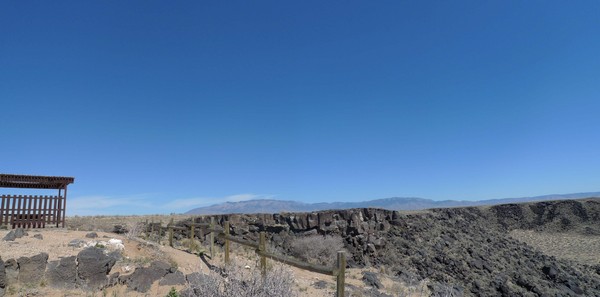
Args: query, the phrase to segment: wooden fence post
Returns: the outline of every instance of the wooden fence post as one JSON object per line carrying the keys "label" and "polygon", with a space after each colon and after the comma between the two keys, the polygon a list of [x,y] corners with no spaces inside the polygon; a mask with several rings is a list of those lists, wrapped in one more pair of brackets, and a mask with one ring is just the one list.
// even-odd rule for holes
{"label": "wooden fence post", "polygon": [[162,235],[162,220],[159,221],[158,233],[157,242],[160,246],[161,243]]}
{"label": "wooden fence post", "polygon": [[346,258],[345,253],[342,251],[338,251],[337,254],[337,261],[338,269],[337,282],[336,297],[344,297],[345,283],[345,278]]}
{"label": "wooden fence post", "polygon": [[226,236],[225,239],[225,263],[226,265],[229,264],[229,239],[228,241],[229,233],[229,221],[225,221],[224,224],[224,232]]}
{"label": "wooden fence post", "polygon": [[173,247],[173,227],[171,224],[169,227],[169,246],[172,247]]}
{"label": "wooden fence post", "polygon": [[190,251],[194,252],[193,251],[193,247],[195,246],[194,233],[194,227],[193,223],[192,223],[190,231],[189,240],[190,240],[189,247]]}
{"label": "wooden fence post", "polygon": [[260,261],[261,273],[264,278],[266,275],[266,257],[264,253],[265,251],[266,253],[266,235],[264,231],[262,231],[261,233],[260,231],[259,244],[259,251],[263,253],[260,253]]}
{"label": "wooden fence post", "polygon": [[149,230],[148,219],[146,219],[145,222],[145,229],[144,227],[145,231],[144,229],[146,235],[146,239],[149,239]]}
{"label": "wooden fence post", "polygon": [[213,258],[214,254],[214,227],[215,229],[214,221],[214,217],[211,217],[210,220],[210,230],[211,228],[210,235],[210,253],[211,259]]}
{"label": "wooden fence post", "polygon": [[198,231],[199,235],[199,239],[200,243],[204,244],[204,232],[203,227],[205,226],[200,226]]}

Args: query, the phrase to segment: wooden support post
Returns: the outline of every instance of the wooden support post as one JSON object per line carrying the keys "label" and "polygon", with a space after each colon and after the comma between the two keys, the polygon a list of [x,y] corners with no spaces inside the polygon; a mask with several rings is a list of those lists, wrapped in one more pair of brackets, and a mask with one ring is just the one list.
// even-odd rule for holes
{"label": "wooden support post", "polygon": [[266,275],[266,257],[263,252],[266,252],[266,235],[264,231],[260,232],[259,243],[259,251],[263,253],[260,253],[260,263],[261,273],[264,278]]}
{"label": "wooden support post", "polygon": [[210,253],[211,259],[213,258],[214,254],[214,231],[213,231],[215,227],[214,221],[214,217],[211,217],[210,220],[210,230],[211,228],[210,235]]}
{"label": "wooden support post", "polygon": [[337,282],[336,297],[344,297],[345,283],[345,278],[346,258],[345,253],[342,251],[338,251],[337,254],[337,261],[338,269]]}
{"label": "wooden support post", "polygon": [[224,232],[226,236],[225,241],[225,258],[224,260],[226,265],[230,264],[229,263],[229,241],[227,237],[228,237],[230,233],[229,230],[229,221],[225,221],[224,224]]}
{"label": "wooden support post", "polygon": [[66,208],[67,190],[67,185],[65,185],[64,188],[64,196],[63,200],[62,215],[62,228],[65,228],[66,214]]}
{"label": "wooden support post", "polygon": [[168,226],[169,226],[169,246],[172,247],[173,247],[173,218],[171,218],[171,219]]}

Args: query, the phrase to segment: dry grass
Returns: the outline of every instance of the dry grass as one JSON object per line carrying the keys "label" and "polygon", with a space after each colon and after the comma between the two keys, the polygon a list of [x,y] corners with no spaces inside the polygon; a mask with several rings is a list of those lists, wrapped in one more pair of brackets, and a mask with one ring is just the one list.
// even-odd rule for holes
{"label": "dry grass", "polygon": [[200,292],[202,296],[227,297],[231,296],[250,297],[270,297],[299,296],[295,289],[295,281],[291,270],[281,265],[275,265],[272,269],[268,270],[264,278],[263,278],[257,268],[246,269],[238,265],[231,265],[226,267],[223,274],[212,271],[194,283],[190,284],[190,288],[196,292]]}
{"label": "dry grass", "polygon": [[570,260],[586,264],[600,264],[600,254],[597,252],[600,251],[600,236],[596,235],[585,235],[573,233],[562,233],[540,232],[528,230],[514,230],[509,233],[512,237],[528,244],[538,249],[543,253],[554,256],[558,258]]}
{"label": "dry grass", "polygon": [[143,222],[161,222],[166,225],[172,217],[175,222],[191,218],[191,215],[160,215],[156,214],[154,215],[127,215],[121,216],[117,215],[77,216],[72,216],[66,217],[66,225],[69,230],[90,231],[95,231],[112,232],[116,225],[120,225],[129,228],[136,226]]}
{"label": "dry grass", "polygon": [[343,240],[341,237],[327,236],[315,236],[311,236],[295,238],[291,244],[291,254],[301,260],[309,263],[330,266],[334,265],[337,260],[337,251],[343,250],[344,246]]}

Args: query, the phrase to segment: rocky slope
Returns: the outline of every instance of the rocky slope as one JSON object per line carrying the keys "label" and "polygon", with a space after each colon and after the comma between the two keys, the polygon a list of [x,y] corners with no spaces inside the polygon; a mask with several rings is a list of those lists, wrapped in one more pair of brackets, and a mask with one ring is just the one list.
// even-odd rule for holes
{"label": "rocky slope", "polygon": [[[451,287],[456,296],[600,296],[600,265],[588,265],[559,259],[546,255],[531,247],[510,237],[508,233],[514,229],[528,229],[543,232],[575,232],[589,236],[600,234],[600,199],[586,199],[516,204],[508,204],[484,207],[434,209],[417,213],[407,213],[378,209],[353,209],[316,212],[245,215],[240,214],[216,216],[218,222],[231,221],[231,234],[255,240],[259,231],[267,231],[272,244],[285,252],[294,238],[300,236],[329,234],[342,237],[350,256],[349,265],[356,267],[371,265],[385,268],[388,272],[406,280],[430,279],[429,289],[435,294]],[[208,217],[196,217],[196,221],[208,221]]]}

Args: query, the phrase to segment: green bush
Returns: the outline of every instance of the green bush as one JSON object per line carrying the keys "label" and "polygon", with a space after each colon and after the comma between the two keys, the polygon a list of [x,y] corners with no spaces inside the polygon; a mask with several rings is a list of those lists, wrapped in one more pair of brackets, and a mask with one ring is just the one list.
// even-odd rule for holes
{"label": "green bush", "polygon": [[174,287],[172,287],[168,294],[167,293],[166,297],[180,297],[179,293],[177,291]]}

